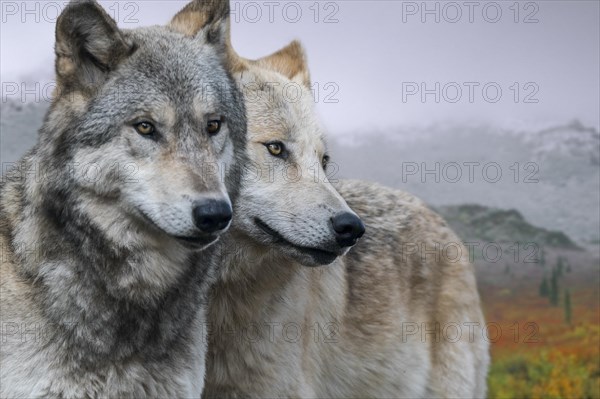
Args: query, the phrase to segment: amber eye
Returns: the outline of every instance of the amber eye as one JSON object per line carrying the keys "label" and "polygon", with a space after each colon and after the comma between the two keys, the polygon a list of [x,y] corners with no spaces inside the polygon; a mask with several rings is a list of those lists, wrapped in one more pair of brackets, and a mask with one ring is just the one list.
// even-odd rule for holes
{"label": "amber eye", "polygon": [[284,153],[284,147],[283,143],[277,142],[270,142],[272,143],[267,143],[266,146],[271,155],[281,157]]}
{"label": "amber eye", "polygon": [[151,123],[147,122],[142,122],[135,124],[134,127],[138,133],[145,136],[153,134],[155,132],[155,128]]}
{"label": "amber eye", "polygon": [[221,120],[209,120],[207,123],[207,133],[211,135],[215,135],[219,133],[222,124]]}

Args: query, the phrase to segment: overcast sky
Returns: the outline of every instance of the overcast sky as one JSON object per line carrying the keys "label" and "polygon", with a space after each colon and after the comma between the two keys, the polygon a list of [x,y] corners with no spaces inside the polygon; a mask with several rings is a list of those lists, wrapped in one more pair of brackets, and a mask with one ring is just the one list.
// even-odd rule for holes
{"label": "overcast sky", "polygon": [[[427,2],[424,10],[422,2],[390,1],[266,1],[232,1],[233,44],[241,55],[251,58],[261,57],[276,50],[295,38],[301,39],[306,48],[315,88],[318,92],[318,109],[324,122],[332,133],[359,132],[366,134],[391,128],[446,123],[486,123],[506,127],[537,127],[568,122],[576,117],[589,126],[599,127],[600,60],[600,1],[569,1]],[[58,10],[64,6],[64,2],[3,1],[0,50],[3,99],[9,83],[52,78],[54,26]],[[141,25],[165,24],[186,1],[100,1],[123,28],[131,28]]]}

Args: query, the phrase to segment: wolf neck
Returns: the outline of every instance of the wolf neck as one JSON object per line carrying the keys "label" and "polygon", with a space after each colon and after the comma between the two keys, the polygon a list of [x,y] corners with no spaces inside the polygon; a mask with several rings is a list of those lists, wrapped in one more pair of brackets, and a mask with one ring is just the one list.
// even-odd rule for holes
{"label": "wolf neck", "polygon": [[[233,232],[220,244],[227,248],[221,258],[223,273],[216,284],[212,287],[207,317],[211,332],[209,338],[206,387],[207,397],[221,397],[230,395],[230,390],[242,397],[281,395],[280,386],[272,384],[283,375],[294,375],[292,386],[286,388],[287,396],[296,397],[315,397],[308,382],[316,379],[314,360],[331,350],[331,346],[324,337],[330,328],[342,325],[345,317],[347,292],[344,263],[340,260],[329,266],[314,268],[307,267],[286,258],[273,255],[273,250],[239,237]],[[301,333],[294,338],[296,331]]]}
{"label": "wolf neck", "polygon": [[[221,260],[222,274],[212,289],[208,316],[211,326],[237,332],[243,331],[252,325],[261,325],[277,320],[285,320],[302,325],[315,323],[327,318],[326,323],[343,319],[345,314],[347,292],[344,261],[339,259],[330,265],[321,267],[308,267],[290,259],[273,253],[274,249],[266,247],[233,231],[221,244],[227,250],[221,250]],[[317,298],[319,291],[328,293],[328,298]],[[227,335],[216,334],[210,339],[219,340]]]}
{"label": "wolf neck", "polygon": [[[54,328],[59,339],[76,353],[95,353],[94,359],[74,359],[80,364],[130,356],[150,344],[159,352],[166,351],[171,343],[182,337],[204,306],[203,292],[208,284],[208,268],[200,262],[196,253],[182,251],[178,248],[164,248],[164,253],[152,247],[127,247],[107,237],[92,218],[81,210],[86,208],[68,191],[46,187],[36,182],[18,177],[8,179],[2,191],[2,207],[9,220],[18,221],[10,228],[14,232],[11,240],[16,255],[23,267],[19,272],[30,284],[33,298],[38,301],[48,324]],[[161,266],[166,276],[170,269],[181,271],[177,274],[172,273],[169,280],[153,281],[147,274]],[[27,163],[34,162],[30,158],[23,162]]]}

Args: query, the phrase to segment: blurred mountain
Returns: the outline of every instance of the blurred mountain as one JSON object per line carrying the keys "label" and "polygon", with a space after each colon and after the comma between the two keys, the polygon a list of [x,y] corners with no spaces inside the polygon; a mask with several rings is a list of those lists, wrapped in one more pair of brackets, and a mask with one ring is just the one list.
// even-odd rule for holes
{"label": "blurred mountain", "polygon": [[600,132],[593,128],[583,126],[579,121],[575,120],[569,124],[542,130],[533,135],[527,136],[526,140],[533,148],[534,154],[538,159],[553,158],[557,160],[561,158],[579,158],[584,160],[588,159],[592,165],[600,165]]}
{"label": "blurred mountain", "polygon": [[15,162],[28,150],[34,145],[37,139],[38,131],[42,125],[45,114],[49,106],[47,102],[37,102],[23,103],[19,101],[9,100],[0,103],[0,160],[3,164]]}
{"label": "blurred mountain", "polygon": [[517,209],[532,224],[551,230],[563,231],[581,245],[597,245],[600,238],[600,135],[597,129],[586,127],[576,121],[561,126],[533,131],[499,129],[487,126],[436,126],[426,129],[397,129],[382,133],[361,134],[334,136],[330,139],[330,151],[336,167],[330,178],[355,178],[375,181],[413,193],[433,206],[456,205],[475,203],[499,209]]}
{"label": "blurred mountain", "polygon": [[460,238],[466,241],[471,241],[513,244],[520,242],[522,246],[526,243],[534,243],[539,247],[547,247],[561,249],[578,249],[575,243],[563,232],[551,231],[534,226],[526,221],[519,211],[513,209],[507,210],[492,208],[474,204],[465,204],[467,205],[437,207],[436,211],[442,215]]}

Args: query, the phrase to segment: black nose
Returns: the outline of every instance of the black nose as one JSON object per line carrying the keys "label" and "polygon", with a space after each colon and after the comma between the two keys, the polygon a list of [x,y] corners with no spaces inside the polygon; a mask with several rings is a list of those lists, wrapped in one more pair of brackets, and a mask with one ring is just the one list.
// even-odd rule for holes
{"label": "black nose", "polygon": [[336,234],[336,242],[342,247],[348,247],[353,246],[360,237],[362,237],[365,231],[365,227],[360,218],[354,214],[349,212],[344,212],[335,216],[331,219],[334,230]]}
{"label": "black nose", "polygon": [[211,199],[198,201],[194,204],[193,213],[194,224],[204,233],[214,233],[218,231],[223,230],[227,227],[232,218],[232,209],[230,205],[227,201]]}

